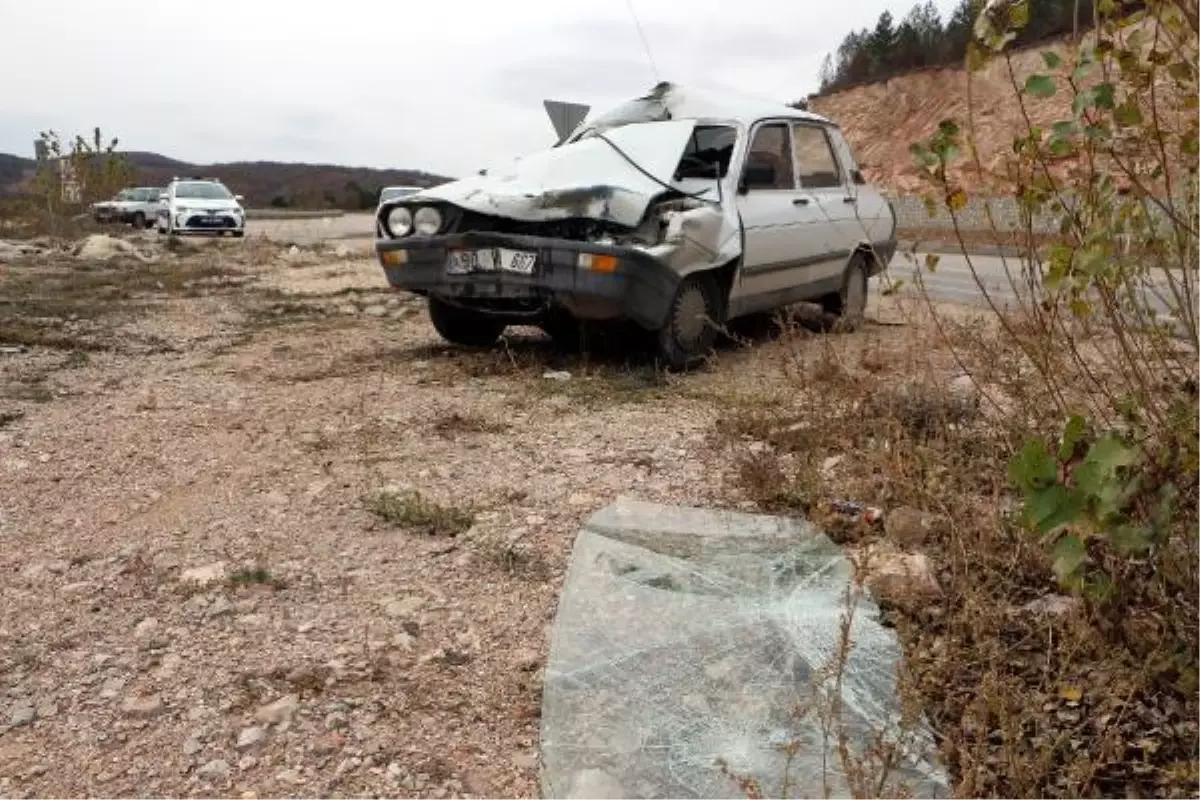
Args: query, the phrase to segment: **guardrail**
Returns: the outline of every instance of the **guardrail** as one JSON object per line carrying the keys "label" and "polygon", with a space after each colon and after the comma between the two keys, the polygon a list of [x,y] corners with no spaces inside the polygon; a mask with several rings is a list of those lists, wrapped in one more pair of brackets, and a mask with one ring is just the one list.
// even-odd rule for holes
{"label": "guardrail", "polygon": [[346,212],[339,210],[299,210],[277,209],[270,208],[264,209],[246,208],[246,219],[257,220],[274,220],[336,218],[344,216]]}

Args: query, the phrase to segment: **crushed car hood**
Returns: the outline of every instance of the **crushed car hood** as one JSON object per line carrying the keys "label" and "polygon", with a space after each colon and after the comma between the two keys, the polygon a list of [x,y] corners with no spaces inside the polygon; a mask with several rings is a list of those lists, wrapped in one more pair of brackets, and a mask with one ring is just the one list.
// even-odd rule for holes
{"label": "crushed car hood", "polygon": [[483,174],[439,186],[405,198],[405,202],[436,199],[479,213],[525,221],[545,221],[573,218],[586,218],[637,227],[653,199],[667,191],[676,168],[694,128],[694,120],[678,120],[625,126],[605,133],[604,138],[593,137],[531,155]]}

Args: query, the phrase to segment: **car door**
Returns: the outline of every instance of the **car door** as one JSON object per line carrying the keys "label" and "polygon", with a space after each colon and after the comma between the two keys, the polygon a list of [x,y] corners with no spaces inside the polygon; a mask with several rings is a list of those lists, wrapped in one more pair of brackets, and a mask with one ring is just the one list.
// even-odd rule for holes
{"label": "car door", "polygon": [[793,153],[800,188],[819,212],[818,228],[813,230],[813,238],[823,242],[823,259],[811,265],[806,277],[809,282],[840,283],[842,273],[849,258],[861,236],[856,211],[857,199],[847,182],[845,170],[841,168],[825,127],[821,124],[798,121],[792,124]]}
{"label": "car door", "polygon": [[[826,244],[809,236],[820,212],[809,196],[800,190],[796,181],[790,123],[786,120],[765,120],[753,127],[745,158],[738,199],[738,207],[745,237],[739,294],[744,311],[764,309],[790,301],[803,270],[820,256]],[[756,176],[755,172],[765,170],[764,174]]]}

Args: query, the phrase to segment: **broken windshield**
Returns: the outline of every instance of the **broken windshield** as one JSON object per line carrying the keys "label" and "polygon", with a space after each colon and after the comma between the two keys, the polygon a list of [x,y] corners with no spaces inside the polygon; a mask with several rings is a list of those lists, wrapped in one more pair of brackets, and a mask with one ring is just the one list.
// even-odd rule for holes
{"label": "broken windshield", "polygon": [[[724,178],[728,171],[737,137],[737,129],[730,125],[696,125],[674,173],[674,180]],[[572,139],[570,144],[595,137],[603,137],[608,131],[590,127]],[[626,127],[661,124],[656,122],[640,122],[612,127]]]}

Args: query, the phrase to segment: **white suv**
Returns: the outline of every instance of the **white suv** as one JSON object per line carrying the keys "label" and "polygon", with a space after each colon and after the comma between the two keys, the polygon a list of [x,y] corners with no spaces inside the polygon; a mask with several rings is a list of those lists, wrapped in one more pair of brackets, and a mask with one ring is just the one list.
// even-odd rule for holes
{"label": "white suv", "polygon": [[174,178],[161,195],[162,202],[158,211],[157,228],[160,233],[174,235],[197,233],[230,234],[237,238],[245,235],[245,212],[241,205],[242,196],[232,194],[219,180],[202,178]]}

